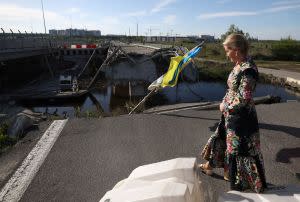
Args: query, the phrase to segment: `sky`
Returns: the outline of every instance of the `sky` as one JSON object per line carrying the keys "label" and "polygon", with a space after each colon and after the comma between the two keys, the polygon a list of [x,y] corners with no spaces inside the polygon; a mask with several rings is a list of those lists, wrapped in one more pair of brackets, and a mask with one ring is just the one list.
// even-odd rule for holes
{"label": "sky", "polygon": [[63,29],[72,28],[92,30],[100,30],[103,35],[110,34],[137,35],[137,24],[138,26],[138,35],[156,36],[186,36],[195,35],[199,36],[204,34],[213,35],[218,38],[227,31],[230,25],[234,24],[244,31],[249,33],[252,38],[276,40],[290,36],[294,39],[300,40],[300,0],[253,0],[249,1],[243,0],[8,0],[0,0],[0,26],[6,32],[10,32],[10,28],[14,32],[25,32],[44,33],[44,28],[41,2],[43,2],[46,30],[53,29]]}

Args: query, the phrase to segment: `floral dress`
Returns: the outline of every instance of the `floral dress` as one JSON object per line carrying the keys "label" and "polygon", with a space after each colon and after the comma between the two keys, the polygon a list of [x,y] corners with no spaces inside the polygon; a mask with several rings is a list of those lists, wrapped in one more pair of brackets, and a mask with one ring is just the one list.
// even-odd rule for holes
{"label": "floral dress", "polygon": [[263,191],[266,186],[265,174],[264,170],[263,159],[260,148],[260,141],[258,123],[254,102],[252,96],[255,89],[258,76],[258,71],[256,66],[252,60],[249,59],[232,70],[227,80],[228,89],[226,94],[223,99],[222,103],[224,104],[225,108],[218,126],[214,134],[210,137],[201,154],[204,159],[208,160],[212,167],[223,167],[225,172],[229,172],[231,188],[235,190],[244,190],[249,188],[258,193]]}

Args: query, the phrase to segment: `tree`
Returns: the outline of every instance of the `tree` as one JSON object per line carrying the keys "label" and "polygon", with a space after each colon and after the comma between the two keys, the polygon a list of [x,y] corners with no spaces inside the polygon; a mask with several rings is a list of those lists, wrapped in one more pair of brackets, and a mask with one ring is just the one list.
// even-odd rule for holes
{"label": "tree", "polygon": [[248,40],[252,38],[250,37],[249,33],[244,33],[243,31],[233,24],[231,24],[228,30],[225,34],[221,35],[221,40],[224,41],[228,35],[232,34],[233,33],[241,34],[245,36]]}

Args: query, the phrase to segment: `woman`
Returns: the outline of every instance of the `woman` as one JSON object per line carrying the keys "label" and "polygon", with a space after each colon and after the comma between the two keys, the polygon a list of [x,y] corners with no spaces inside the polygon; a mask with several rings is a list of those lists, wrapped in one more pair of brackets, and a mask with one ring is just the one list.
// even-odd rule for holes
{"label": "woman", "polygon": [[224,168],[224,179],[231,182],[231,189],[238,190],[244,190],[249,188],[258,193],[263,191],[266,185],[263,162],[263,158],[260,149],[259,130],[255,107],[252,95],[255,89],[258,76],[258,71],[256,66],[252,60],[248,57],[248,43],[244,36],[239,34],[231,34],[226,39],[223,44],[226,54],[235,65],[230,74],[227,81],[228,89],[220,105],[220,110],[222,113],[222,118],[215,132],[210,138],[202,151],[201,156],[208,162],[196,166],[208,175],[212,175],[213,168],[218,167]]}

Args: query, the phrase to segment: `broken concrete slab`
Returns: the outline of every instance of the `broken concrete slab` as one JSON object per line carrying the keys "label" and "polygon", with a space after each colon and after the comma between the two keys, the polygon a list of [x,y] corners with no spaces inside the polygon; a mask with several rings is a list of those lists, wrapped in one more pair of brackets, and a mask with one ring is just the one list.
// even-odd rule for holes
{"label": "broken concrete slab", "polygon": [[45,119],[45,117],[43,117],[42,113],[35,113],[30,110],[26,109],[19,113],[18,113],[12,122],[12,123],[9,127],[7,133],[8,137],[12,138],[13,139],[17,139],[23,136],[26,131],[35,126],[37,126],[40,121]]}

